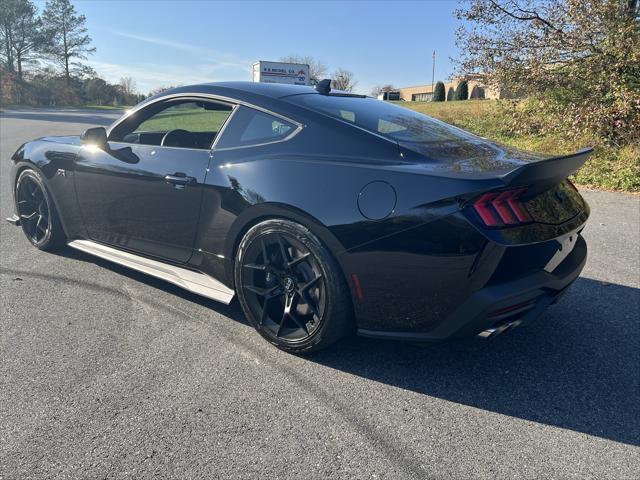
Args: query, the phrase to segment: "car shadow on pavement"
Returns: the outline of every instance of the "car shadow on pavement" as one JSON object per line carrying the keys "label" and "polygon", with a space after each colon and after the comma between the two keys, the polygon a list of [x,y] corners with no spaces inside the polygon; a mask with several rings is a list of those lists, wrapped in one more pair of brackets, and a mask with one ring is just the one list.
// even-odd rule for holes
{"label": "car shadow on pavement", "polygon": [[193,293],[171,283],[103,259],[69,247],[66,247],[49,253],[72,259],[96,264],[102,268],[108,269],[133,280],[148,285],[204,307],[208,308],[237,322],[247,325],[249,324],[235,298],[229,306],[211,299]]}
{"label": "car shadow on pavement", "polygon": [[[571,430],[640,447],[640,323],[640,289],[580,277],[556,306],[551,306],[542,317],[528,325],[522,326],[492,340],[475,339],[437,344],[414,345],[400,342],[373,340],[353,336],[328,349],[303,358],[318,364],[392,386],[501,414]],[[196,303],[243,324],[248,324],[236,301],[227,306],[191,293],[171,284],[66,247],[60,254],[66,257],[92,262],[133,279]]]}
{"label": "car shadow on pavement", "polygon": [[640,445],[640,289],[602,282],[580,277],[560,301],[536,321],[491,340],[480,339],[461,342],[437,344],[412,348],[405,344],[379,341],[375,342],[357,338],[313,356],[312,360],[327,366],[385,384],[481,409],[633,445]]}

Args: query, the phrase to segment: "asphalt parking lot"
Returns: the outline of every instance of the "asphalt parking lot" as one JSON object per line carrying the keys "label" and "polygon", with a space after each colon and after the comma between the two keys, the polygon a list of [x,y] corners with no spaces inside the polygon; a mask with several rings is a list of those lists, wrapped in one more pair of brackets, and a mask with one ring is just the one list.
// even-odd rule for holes
{"label": "asphalt parking lot", "polygon": [[27,139],[50,134],[76,134],[89,126],[110,123],[117,115],[103,111],[21,109],[0,113],[0,247],[0,479],[63,478],[508,478],[637,478],[640,470],[640,196],[584,191],[593,211],[585,234],[590,250],[587,267],[567,295],[540,320],[490,341],[476,341],[423,347],[353,338],[311,357],[298,358],[273,349],[246,324],[236,303],[226,307],[137,273],[68,249],[52,255],[31,247],[18,229],[3,221],[12,211],[8,174],[12,152]]}

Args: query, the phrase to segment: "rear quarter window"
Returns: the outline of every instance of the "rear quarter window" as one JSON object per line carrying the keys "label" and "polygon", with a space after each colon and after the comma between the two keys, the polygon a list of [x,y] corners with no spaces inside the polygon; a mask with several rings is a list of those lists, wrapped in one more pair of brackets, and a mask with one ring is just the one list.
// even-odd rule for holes
{"label": "rear quarter window", "polygon": [[224,130],[215,148],[228,148],[252,146],[279,141],[285,140],[296,131],[297,126],[283,119],[267,113],[248,107],[240,106],[233,116]]}

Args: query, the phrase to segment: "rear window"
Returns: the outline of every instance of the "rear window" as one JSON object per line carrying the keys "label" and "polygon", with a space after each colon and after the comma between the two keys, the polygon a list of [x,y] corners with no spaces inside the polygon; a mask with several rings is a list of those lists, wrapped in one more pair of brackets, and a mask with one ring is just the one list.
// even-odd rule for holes
{"label": "rear window", "polygon": [[479,138],[445,123],[409,109],[371,98],[331,96],[312,94],[290,96],[289,101],[358,126],[403,144],[415,144],[418,148],[423,145],[475,139]]}

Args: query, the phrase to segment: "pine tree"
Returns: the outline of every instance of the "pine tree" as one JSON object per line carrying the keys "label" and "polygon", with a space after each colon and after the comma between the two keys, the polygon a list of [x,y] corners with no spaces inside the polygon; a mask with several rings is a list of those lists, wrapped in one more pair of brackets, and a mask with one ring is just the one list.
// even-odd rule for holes
{"label": "pine tree", "polygon": [[41,23],[37,15],[37,9],[30,0],[5,0],[0,11],[0,42],[2,46],[0,54],[6,69],[10,72],[16,72],[19,80],[23,80],[23,64],[33,61],[33,57],[42,46]]}
{"label": "pine tree", "polygon": [[86,60],[88,54],[92,54],[96,49],[89,46],[92,40],[87,32],[85,15],[78,15],[74,7],[69,0],[49,0],[46,4],[45,10],[42,16],[45,31],[47,38],[47,52],[63,69],[66,83],[69,87],[72,74],[87,68],[79,61]]}

